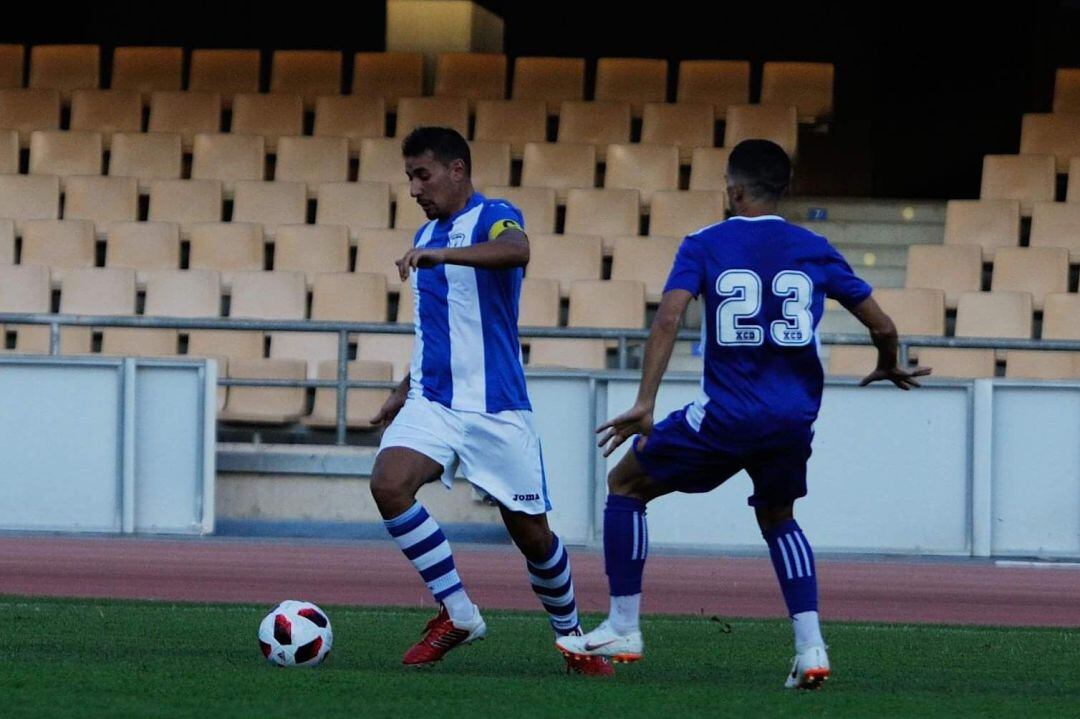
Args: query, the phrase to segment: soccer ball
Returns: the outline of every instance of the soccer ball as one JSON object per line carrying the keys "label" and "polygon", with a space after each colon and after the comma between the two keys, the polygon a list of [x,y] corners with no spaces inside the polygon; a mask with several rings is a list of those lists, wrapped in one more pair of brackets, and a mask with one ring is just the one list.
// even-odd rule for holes
{"label": "soccer ball", "polygon": [[328,616],[317,606],[309,602],[286,600],[273,609],[261,622],[258,633],[260,647],[264,656],[272,664],[283,667],[311,667],[320,664],[331,650],[333,637]]}

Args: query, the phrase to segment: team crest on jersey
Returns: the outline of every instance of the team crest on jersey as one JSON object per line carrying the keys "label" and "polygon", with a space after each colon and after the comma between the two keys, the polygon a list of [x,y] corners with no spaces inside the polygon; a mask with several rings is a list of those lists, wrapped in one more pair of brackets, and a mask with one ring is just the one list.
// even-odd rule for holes
{"label": "team crest on jersey", "polygon": [[466,240],[466,236],[465,233],[460,232],[456,232],[451,234],[449,238],[449,247],[460,247],[464,245]]}

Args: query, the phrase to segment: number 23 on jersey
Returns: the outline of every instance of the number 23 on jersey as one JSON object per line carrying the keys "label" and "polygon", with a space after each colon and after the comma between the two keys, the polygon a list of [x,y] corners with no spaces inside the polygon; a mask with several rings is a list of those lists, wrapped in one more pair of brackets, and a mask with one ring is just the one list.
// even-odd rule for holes
{"label": "number 23 on jersey", "polygon": [[[723,272],[717,279],[715,288],[718,295],[723,298],[716,311],[716,339],[721,346],[759,346],[763,344],[765,329],[751,321],[761,310],[763,285],[760,275],[750,270],[736,269]],[[813,281],[804,273],[792,270],[778,272],[773,280],[771,290],[776,297],[782,299],[782,319],[771,322],[768,329],[772,341],[778,345],[788,347],[806,346],[813,338],[813,318],[810,309],[813,298]]]}

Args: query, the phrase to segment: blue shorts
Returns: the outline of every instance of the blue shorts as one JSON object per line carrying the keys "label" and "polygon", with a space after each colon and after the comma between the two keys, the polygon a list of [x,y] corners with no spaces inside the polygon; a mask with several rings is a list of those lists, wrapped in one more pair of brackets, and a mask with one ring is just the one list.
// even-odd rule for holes
{"label": "blue shorts", "polygon": [[710,491],[744,468],[752,479],[754,492],[748,499],[749,506],[766,508],[787,505],[807,494],[806,479],[806,464],[811,454],[812,430],[808,427],[803,431],[793,432],[789,440],[773,440],[736,449],[720,446],[708,439],[711,432],[697,432],[686,422],[684,409],[675,412],[656,424],[643,449],[637,450],[638,436],[633,439],[633,453],[646,474],[657,483],[683,493],[701,493]]}

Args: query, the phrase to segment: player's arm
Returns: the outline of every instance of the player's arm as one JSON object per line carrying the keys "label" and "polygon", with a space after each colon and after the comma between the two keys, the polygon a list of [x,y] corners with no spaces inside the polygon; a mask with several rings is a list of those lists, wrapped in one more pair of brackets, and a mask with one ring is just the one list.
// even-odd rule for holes
{"label": "player's arm", "polygon": [[860,382],[861,387],[880,380],[889,380],[904,391],[921,385],[913,378],[930,374],[930,368],[916,368],[909,372],[897,366],[898,351],[898,335],[894,322],[880,307],[871,295],[851,309],[852,314],[869,330],[873,343],[878,351],[877,368]]}
{"label": "player's arm", "polygon": [[600,426],[596,432],[601,435],[597,446],[605,447],[604,456],[608,456],[627,439],[637,434],[648,435],[652,429],[656,395],[673,350],[682,317],[693,295],[684,289],[673,289],[664,293],[651,327],[644,354],[642,377],[637,398],[631,409]]}
{"label": "player's arm", "polygon": [[399,384],[391,393],[375,417],[370,420],[373,425],[377,426],[391,423],[406,402],[410,386],[411,374],[407,374]]}
{"label": "player's arm", "polygon": [[502,220],[495,223],[492,229],[493,237],[488,241],[464,247],[454,248],[415,248],[409,251],[397,264],[402,281],[406,281],[412,268],[429,268],[441,264],[452,264],[493,270],[523,267],[529,262],[530,252],[528,238],[518,223],[512,220]]}

